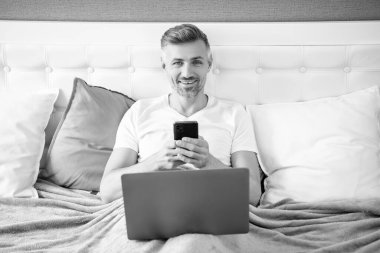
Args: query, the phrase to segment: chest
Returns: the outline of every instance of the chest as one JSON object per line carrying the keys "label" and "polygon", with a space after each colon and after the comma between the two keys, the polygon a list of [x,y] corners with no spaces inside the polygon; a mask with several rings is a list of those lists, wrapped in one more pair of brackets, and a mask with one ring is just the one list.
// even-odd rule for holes
{"label": "chest", "polygon": [[156,111],[152,113],[143,120],[139,121],[137,127],[137,133],[139,141],[139,150],[140,158],[143,159],[153,154],[163,148],[169,142],[174,139],[173,128],[173,124],[175,121],[194,120],[198,122],[199,134],[201,136],[208,142],[210,153],[216,156],[224,156],[230,154],[234,131],[234,125],[227,118],[229,117],[221,117],[212,113],[208,113],[196,114],[191,117],[187,118],[175,113],[161,112]]}

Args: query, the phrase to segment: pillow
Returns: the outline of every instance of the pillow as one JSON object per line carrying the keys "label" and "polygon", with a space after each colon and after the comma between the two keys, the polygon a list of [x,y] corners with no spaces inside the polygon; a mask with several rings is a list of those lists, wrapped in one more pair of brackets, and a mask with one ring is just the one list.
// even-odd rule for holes
{"label": "pillow", "polygon": [[0,148],[1,152],[0,157],[0,197],[38,198],[37,192],[33,187],[37,179],[39,168],[39,164],[45,144],[45,135],[44,130],[48,122],[54,106],[55,101],[58,95],[59,91],[50,89],[31,93],[20,93],[5,91],[0,91]]}
{"label": "pillow", "polygon": [[99,191],[99,187],[105,166],[113,149],[114,144],[119,123],[126,112],[135,101],[130,98],[120,93],[106,89],[102,87],[91,86],[81,79],[75,78],[71,98],[54,135],[48,151],[46,168],[41,168],[40,177],[62,186],[69,188],[93,191]]}
{"label": "pillow", "polygon": [[380,189],[379,146],[380,142],[378,117],[380,100],[378,87],[377,86],[336,97],[326,98],[303,102],[247,106],[252,117],[258,146],[260,164],[267,176],[265,183],[265,191],[261,199],[261,204],[274,203],[289,198],[295,201],[307,202],[337,199],[366,198],[379,197]]}

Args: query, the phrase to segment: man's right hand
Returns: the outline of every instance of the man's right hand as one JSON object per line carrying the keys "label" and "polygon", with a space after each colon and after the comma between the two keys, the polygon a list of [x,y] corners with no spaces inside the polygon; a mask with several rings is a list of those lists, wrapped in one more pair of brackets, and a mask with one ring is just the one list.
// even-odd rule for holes
{"label": "man's right hand", "polygon": [[138,153],[132,149],[126,148],[122,148],[114,149],[107,163],[100,186],[100,195],[104,202],[108,203],[118,198],[122,197],[121,184],[120,178],[123,174],[130,173],[148,172],[162,170],[181,170],[188,169],[182,166],[185,163],[177,158],[178,150],[175,146],[174,140],[172,140],[161,150],[139,163],[137,162],[138,158]]}
{"label": "man's right hand", "polygon": [[179,154],[178,149],[176,149],[175,141],[173,140],[167,143],[164,148],[151,156],[141,163],[146,163],[151,165],[154,170],[167,170],[180,169],[184,169],[178,166],[185,164],[184,163],[184,162],[180,160],[179,161],[178,154]]}

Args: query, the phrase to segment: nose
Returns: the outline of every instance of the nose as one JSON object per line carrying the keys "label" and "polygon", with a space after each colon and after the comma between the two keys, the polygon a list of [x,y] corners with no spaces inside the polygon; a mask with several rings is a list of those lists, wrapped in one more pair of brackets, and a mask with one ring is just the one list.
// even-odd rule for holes
{"label": "nose", "polygon": [[192,76],[192,69],[190,64],[184,64],[181,73],[184,78],[188,78]]}

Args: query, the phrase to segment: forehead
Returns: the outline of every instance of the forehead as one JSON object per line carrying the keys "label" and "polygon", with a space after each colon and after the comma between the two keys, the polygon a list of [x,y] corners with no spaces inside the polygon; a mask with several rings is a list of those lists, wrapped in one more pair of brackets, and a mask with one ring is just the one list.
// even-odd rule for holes
{"label": "forehead", "polygon": [[166,59],[168,60],[176,58],[177,59],[185,59],[183,60],[199,57],[207,58],[208,52],[207,48],[204,42],[200,40],[197,40],[197,41],[178,44],[169,44],[164,48],[163,49],[163,53]]}

